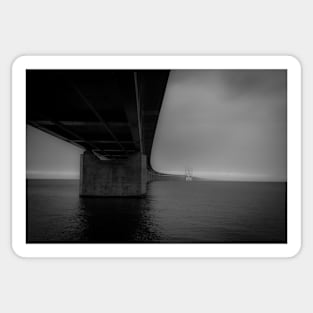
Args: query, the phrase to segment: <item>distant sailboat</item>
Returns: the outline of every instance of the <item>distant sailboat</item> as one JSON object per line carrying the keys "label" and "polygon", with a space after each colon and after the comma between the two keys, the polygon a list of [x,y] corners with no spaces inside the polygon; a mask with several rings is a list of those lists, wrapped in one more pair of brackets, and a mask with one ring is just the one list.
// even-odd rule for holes
{"label": "distant sailboat", "polygon": [[190,168],[185,168],[185,180],[188,181],[192,181],[192,169]]}

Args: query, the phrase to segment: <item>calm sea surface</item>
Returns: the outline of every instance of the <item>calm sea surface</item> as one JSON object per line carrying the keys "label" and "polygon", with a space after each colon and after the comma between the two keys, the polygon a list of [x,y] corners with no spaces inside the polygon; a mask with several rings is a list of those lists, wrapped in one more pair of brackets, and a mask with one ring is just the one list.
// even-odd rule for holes
{"label": "calm sea surface", "polygon": [[136,243],[152,242],[177,243],[200,242],[225,243],[236,242],[286,242],[286,183],[261,183],[186,181],[155,181],[148,184],[147,196],[141,199],[133,198],[79,198],[79,181],[57,180],[28,180],[27,215],[27,242],[85,242],[122,243],[131,242]]}

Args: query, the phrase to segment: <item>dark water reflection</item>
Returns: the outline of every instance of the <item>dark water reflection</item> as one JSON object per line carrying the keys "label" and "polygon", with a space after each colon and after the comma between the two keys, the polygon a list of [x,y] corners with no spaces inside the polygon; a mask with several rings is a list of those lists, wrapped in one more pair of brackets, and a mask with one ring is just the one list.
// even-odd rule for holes
{"label": "dark water reflection", "polygon": [[280,183],[186,182],[180,181],[156,181],[149,184],[147,196],[143,198],[79,198],[78,191],[79,181],[56,181],[38,180],[28,182],[28,216],[27,238],[28,242],[85,242],[104,243],[187,242],[286,242],[286,183]]}
{"label": "dark water reflection", "polygon": [[153,230],[153,221],[149,212],[149,206],[146,202],[146,199],[130,198],[126,199],[116,198],[110,198],[106,199],[102,198],[81,198],[81,210],[85,218],[85,227],[84,229],[83,240],[90,240],[94,242],[126,242],[149,241],[159,241],[160,239],[156,231]]}

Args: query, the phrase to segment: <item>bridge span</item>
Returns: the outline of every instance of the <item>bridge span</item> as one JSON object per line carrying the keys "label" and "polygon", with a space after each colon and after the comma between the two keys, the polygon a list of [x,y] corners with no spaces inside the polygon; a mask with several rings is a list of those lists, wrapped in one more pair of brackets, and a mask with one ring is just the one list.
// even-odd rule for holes
{"label": "bridge span", "polygon": [[150,162],[150,158],[155,131],[169,75],[169,70],[26,70],[26,114],[27,124],[84,149],[81,159],[80,174],[80,196],[140,196],[145,195],[148,172],[152,170]]}

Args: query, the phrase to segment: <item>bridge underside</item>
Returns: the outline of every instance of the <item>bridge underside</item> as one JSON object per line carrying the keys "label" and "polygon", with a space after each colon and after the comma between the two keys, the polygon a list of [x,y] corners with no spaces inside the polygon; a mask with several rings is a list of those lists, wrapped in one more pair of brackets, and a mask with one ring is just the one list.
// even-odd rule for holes
{"label": "bridge underside", "polygon": [[92,196],[140,196],[144,194],[146,189],[147,170],[150,166],[150,157],[154,135],[163,98],[169,74],[169,70],[26,70],[26,90],[27,124],[32,126],[84,149],[85,153],[81,156],[81,195]]}

